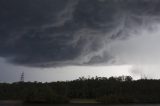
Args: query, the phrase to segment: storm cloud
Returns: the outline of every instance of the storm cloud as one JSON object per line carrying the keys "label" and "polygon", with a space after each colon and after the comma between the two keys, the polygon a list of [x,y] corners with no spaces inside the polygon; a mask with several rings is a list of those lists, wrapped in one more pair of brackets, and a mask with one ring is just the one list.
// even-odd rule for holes
{"label": "storm cloud", "polygon": [[116,62],[115,56],[110,49],[110,45],[112,42],[123,41],[134,35],[139,36],[135,34],[142,28],[145,27],[150,26],[151,23],[155,23],[159,21],[160,11],[160,0],[24,0],[0,0],[0,56],[8,60],[8,62],[15,64],[27,66],[38,67],[64,66],[69,65],[79,65],[108,64],[112,64]]}

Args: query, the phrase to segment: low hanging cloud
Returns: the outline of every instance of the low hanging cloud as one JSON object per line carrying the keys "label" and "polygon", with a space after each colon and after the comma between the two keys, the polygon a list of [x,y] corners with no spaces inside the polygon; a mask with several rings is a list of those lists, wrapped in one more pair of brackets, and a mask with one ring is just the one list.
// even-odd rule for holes
{"label": "low hanging cloud", "polygon": [[[83,65],[106,64],[112,64],[118,62],[123,63],[122,55],[116,54],[120,51],[119,48],[123,47],[115,46],[116,42],[125,42],[134,36],[140,36],[140,29],[150,28],[155,23],[159,22],[159,10],[160,0],[93,0],[28,0],[24,1],[18,0],[11,1],[1,0],[0,5],[0,56],[6,58],[10,62],[16,64],[27,66],[40,67],[60,66],[73,65]],[[125,45],[125,43],[120,43],[120,45]],[[119,61],[118,61],[116,56],[118,56]]]}

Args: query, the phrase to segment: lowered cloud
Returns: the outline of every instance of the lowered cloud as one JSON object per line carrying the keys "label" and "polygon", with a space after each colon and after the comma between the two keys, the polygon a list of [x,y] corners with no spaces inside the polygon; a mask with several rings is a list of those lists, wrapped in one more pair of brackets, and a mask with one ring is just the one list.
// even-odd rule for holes
{"label": "lowered cloud", "polygon": [[124,61],[125,57],[123,59],[122,51],[131,50],[124,46],[132,43],[128,43],[133,36],[145,36],[139,29],[145,30],[155,23],[159,22],[159,6],[160,2],[155,0],[156,1],[148,0],[133,0],[135,1],[127,0],[84,0],[39,0],[29,0],[25,1],[17,0],[11,1],[1,0],[0,3],[0,56],[5,58],[11,63],[20,65],[36,67],[45,67],[73,65],[82,65],[113,64],[129,62],[130,61]]}

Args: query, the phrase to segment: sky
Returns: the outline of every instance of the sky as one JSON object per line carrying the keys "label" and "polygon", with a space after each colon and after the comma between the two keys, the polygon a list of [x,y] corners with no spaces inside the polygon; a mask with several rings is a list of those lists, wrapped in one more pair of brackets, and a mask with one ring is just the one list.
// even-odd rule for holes
{"label": "sky", "polygon": [[57,81],[72,80],[82,76],[89,77],[93,77],[97,76],[102,77],[118,76],[123,75],[129,75],[136,79],[145,77],[154,79],[160,78],[160,45],[160,4],[160,0],[24,0],[26,1],[18,0],[0,0],[0,82],[12,82],[19,81],[22,71],[25,75],[25,81],[37,81],[46,82]]}

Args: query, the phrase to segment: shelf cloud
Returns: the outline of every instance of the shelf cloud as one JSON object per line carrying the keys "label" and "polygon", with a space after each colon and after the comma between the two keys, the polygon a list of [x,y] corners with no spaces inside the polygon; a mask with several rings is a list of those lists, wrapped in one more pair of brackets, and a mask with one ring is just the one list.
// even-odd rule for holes
{"label": "shelf cloud", "polygon": [[[8,62],[15,64],[33,67],[55,67],[73,65],[89,65],[118,64],[137,63],[138,60],[136,59],[135,52],[130,52],[133,50],[137,51],[137,46],[144,48],[145,44],[149,44],[141,42],[150,42],[145,38],[156,32],[155,39],[160,33],[156,31],[160,30],[159,29],[160,15],[160,1],[158,0],[28,0],[24,1],[20,0],[9,1],[5,0],[0,0],[0,57],[6,58]],[[147,51],[139,51],[139,55]],[[134,53],[134,56],[132,56],[127,54],[131,54]],[[141,38],[137,41],[136,38]],[[133,57],[129,59],[130,56]]]}

